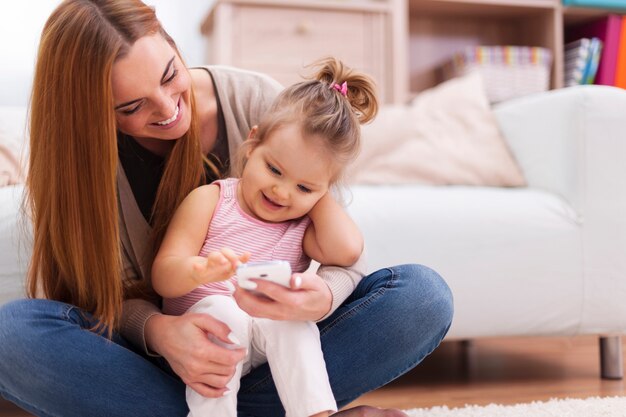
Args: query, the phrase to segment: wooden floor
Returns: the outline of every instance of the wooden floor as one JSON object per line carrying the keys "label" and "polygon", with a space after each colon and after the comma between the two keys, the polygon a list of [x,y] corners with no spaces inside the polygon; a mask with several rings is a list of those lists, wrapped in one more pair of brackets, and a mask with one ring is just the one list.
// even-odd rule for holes
{"label": "wooden floor", "polygon": [[[417,368],[385,387],[363,396],[352,405],[365,404],[383,407],[392,407],[405,409],[441,405],[453,407],[474,404],[482,405],[492,403],[509,404],[554,398],[584,398],[592,396],[626,395],[623,381],[603,380],[599,378],[599,351],[597,337],[577,337],[573,338],[525,338],[489,339],[472,342],[468,345],[452,342],[446,342]],[[9,403],[0,400],[0,417],[27,417],[31,415],[21,411]]]}
{"label": "wooden floor", "polygon": [[485,405],[490,403],[509,404],[539,400],[544,401],[554,398],[586,398],[592,396],[613,396],[626,394],[624,380],[604,380],[600,378],[599,344],[598,338],[585,336],[572,338],[524,338],[490,339],[474,341],[465,346],[461,343],[449,342],[444,343],[415,369],[387,386],[363,396],[353,403],[405,409],[438,406],[461,407],[467,404]]}

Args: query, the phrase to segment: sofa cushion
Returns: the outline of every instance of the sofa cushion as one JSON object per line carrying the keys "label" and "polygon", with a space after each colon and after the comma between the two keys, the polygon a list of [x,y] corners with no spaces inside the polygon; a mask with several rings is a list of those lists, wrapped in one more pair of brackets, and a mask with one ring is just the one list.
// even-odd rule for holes
{"label": "sofa cushion", "polygon": [[476,72],[443,83],[418,95],[409,106],[400,105],[383,107],[378,117],[373,123],[363,126],[362,153],[348,171],[348,182],[356,184],[402,184],[413,183],[439,185],[455,184],[497,186],[524,186],[525,181],[521,171],[512,156],[501,134],[488,102],[480,74]]}
{"label": "sofa cushion", "polygon": [[[431,267],[445,279],[453,292],[455,309],[454,320],[447,339],[519,335],[572,335],[579,332],[584,313],[582,308],[585,286],[582,253],[581,219],[569,204],[557,195],[537,189],[454,186],[442,187],[411,185],[393,186],[352,186],[352,204],[347,209],[364,235],[370,272],[392,265],[416,263]],[[617,319],[604,315],[603,319],[613,322]],[[610,271],[611,266],[607,265],[604,271]]]}

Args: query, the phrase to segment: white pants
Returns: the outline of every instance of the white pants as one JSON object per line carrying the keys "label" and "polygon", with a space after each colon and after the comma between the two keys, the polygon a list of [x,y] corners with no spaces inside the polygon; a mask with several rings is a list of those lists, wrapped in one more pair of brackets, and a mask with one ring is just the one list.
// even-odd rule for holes
{"label": "white pants", "polygon": [[241,377],[267,360],[280,398],[287,417],[304,417],[325,411],[337,411],[336,403],[331,389],[321,348],[318,328],[314,323],[302,321],[278,321],[251,317],[239,308],[231,296],[213,295],[205,298],[189,309],[188,313],[201,313],[208,314],[227,324],[240,341],[242,346],[249,350],[245,359],[237,365],[235,373],[227,387],[231,392],[224,397],[216,398],[206,398],[187,386],[186,397],[190,412],[188,417],[237,417],[237,395]]}

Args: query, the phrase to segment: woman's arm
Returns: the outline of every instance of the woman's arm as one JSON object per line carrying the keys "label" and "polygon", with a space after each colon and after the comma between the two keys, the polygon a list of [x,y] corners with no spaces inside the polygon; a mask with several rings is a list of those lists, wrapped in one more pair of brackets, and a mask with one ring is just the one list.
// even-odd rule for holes
{"label": "woman's arm", "polygon": [[357,262],[363,250],[363,238],[355,223],[328,192],[314,207],[309,214],[312,223],[307,229],[303,242],[304,252],[313,259],[324,265],[350,266]]}
{"label": "woman's arm", "polygon": [[239,260],[231,250],[224,250],[210,253],[207,257],[197,256],[202,247],[209,227],[210,221],[219,198],[219,185],[206,185],[196,189],[187,196],[176,211],[169,225],[165,236],[153,263],[152,270],[152,284],[155,291],[163,297],[173,298],[184,295],[200,285],[226,279],[232,276]]}
{"label": "woman's arm", "polygon": [[246,349],[228,349],[213,343],[207,338],[207,334],[212,334],[225,343],[231,344],[235,342],[229,338],[231,332],[227,325],[205,314],[187,314],[180,316],[163,315],[157,307],[148,301],[140,299],[132,299],[124,302],[124,312],[120,326],[120,333],[135,346],[151,356],[163,356],[175,372],[188,385],[206,397],[221,397],[226,391],[226,385],[233,376],[235,367],[245,356]]}

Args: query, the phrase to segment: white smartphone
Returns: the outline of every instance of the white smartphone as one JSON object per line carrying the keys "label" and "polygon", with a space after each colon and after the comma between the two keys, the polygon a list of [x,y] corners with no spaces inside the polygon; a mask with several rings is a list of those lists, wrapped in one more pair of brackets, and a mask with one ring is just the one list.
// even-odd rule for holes
{"label": "white smartphone", "polygon": [[239,286],[246,289],[250,289],[249,280],[251,278],[267,280],[288,288],[290,287],[291,269],[289,262],[285,261],[265,261],[261,262],[249,262],[238,266],[236,274],[237,276]]}

